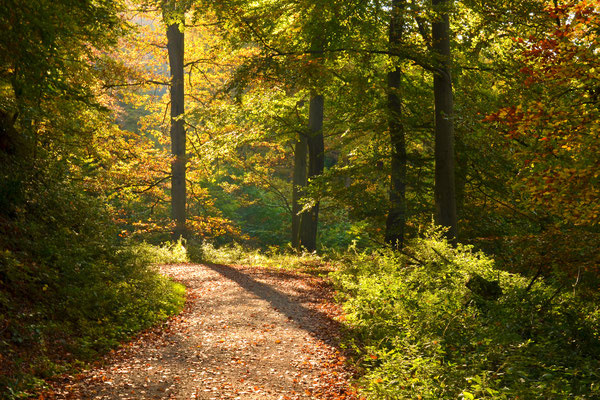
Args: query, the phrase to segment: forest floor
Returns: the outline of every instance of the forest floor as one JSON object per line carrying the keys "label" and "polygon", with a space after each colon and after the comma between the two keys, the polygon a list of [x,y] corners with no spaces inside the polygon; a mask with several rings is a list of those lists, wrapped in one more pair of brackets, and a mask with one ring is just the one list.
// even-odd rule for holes
{"label": "forest floor", "polygon": [[181,264],[160,267],[161,272],[184,284],[189,291],[184,312],[160,326],[143,333],[107,356],[86,372],[75,376],[62,376],[54,380],[53,389],[40,398],[52,399],[358,399],[349,382],[352,374],[339,347],[341,309],[333,302],[331,289],[323,279],[302,273],[243,266]]}

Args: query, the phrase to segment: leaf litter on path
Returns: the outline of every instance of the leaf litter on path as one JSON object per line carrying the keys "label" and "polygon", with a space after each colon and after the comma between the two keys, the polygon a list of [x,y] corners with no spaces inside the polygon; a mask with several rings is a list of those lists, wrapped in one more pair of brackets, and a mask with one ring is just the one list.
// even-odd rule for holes
{"label": "leaf litter on path", "polygon": [[348,382],[352,375],[339,348],[339,324],[335,318],[341,315],[340,309],[332,300],[331,290],[322,279],[304,274],[246,266],[181,264],[160,267],[161,272],[186,285],[188,296],[184,311],[161,326],[151,329],[107,356],[93,368],[75,377],[65,376],[54,381],[53,389],[42,395],[43,399],[327,399],[359,399]]}

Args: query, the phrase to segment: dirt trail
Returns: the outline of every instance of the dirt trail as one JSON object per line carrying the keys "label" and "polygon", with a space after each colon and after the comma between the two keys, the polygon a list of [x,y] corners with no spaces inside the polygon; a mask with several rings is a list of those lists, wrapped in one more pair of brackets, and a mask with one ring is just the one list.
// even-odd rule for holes
{"label": "dirt trail", "polygon": [[345,368],[344,358],[337,349],[339,326],[333,317],[340,312],[330,300],[330,291],[320,279],[305,275],[273,271],[254,267],[211,265],[176,265],[161,267],[161,271],[188,286],[188,300],[184,312],[160,327],[142,335],[128,345],[110,355],[97,367],[77,377],[67,377],[54,388],[54,398],[59,399],[355,399],[348,385],[349,371]]}

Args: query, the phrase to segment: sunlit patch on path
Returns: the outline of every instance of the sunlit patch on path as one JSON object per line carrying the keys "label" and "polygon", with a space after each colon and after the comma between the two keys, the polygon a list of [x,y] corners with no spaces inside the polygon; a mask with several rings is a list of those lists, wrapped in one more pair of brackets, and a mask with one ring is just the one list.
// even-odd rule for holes
{"label": "sunlit patch on path", "polygon": [[350,373],[337,346],[339,327],[334,318],[339,311],[330,301],[330,293],[321,280],[313,277],[252,267],[213,265],[176,265],[161,267],[162,271],[188,286],[188,301],[184,312],[164,325],[144,334],[120,350],[108,356],[101,365],[78,377],[67,377],[56,385],[52,397],[59,399],[330,399],[356,399],[348,383]]}

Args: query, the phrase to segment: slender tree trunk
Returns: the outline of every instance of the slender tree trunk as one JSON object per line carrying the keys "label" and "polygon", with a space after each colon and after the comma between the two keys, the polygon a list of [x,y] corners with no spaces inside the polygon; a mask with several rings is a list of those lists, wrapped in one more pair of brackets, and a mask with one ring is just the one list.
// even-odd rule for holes
{"label": "slender tree trunk", "polygon": [[[324,108],[324,97],[321,95],[313,94],[310,99],[308,128],[309,132],[307,141],[308,145],[309,158],[308,169],[308,179],[313,178],[322,174],[324,170],[324,143],[323,130]],[[302,219],[300,237],[301,245],[309,251],[316,251],[317,243],[318,217],[319,209],[318,200],[305,214]]]}
{"label": "slender tree trunk", "polygon": [[185,225],[186,221],[186,135],[183,118],[184,114],[184,34],[179,29],[179,24],[175,23],[168,26],[167,35],[168,44],[167,44],[171,77],[170,97],[171,103],[171,125],[170,129],[172,153],[174,158],[171,167],[172,174],[171,185],[171,199],[172,217],[175,222],[174,239],[184,237],[186,233]]}
{"label": "slender tree trunk", "polygon": [[434,76],[435,129],[435,191],[436,223],[448,228],[447,237],[452,240],[456,239],[457,231],[457,224],[454,163],[454,136],[453,115],[454,111],[451,72],[451,58],[449,16],[447,8],[450,4],[450,0],[432,0],[433,7],[439,12],[432,25],[432,43],[434,55],[438,64]]}
{"label": "slender tree trunk", "polygon": [[294,166],[293,183],[292,206],[292,247],[297,250],[301,250],[300,241],[300,231],[302,216],[300,212],[302,208],[299,201],[303,194],[307,183],[307,161],[308,145],[306,136],[304,134],[300,134],[294,148]]}
{"label": "slender tree trunk", "polygon": [[[401,120],[402,116],[402,100],[400,91],[401,79],[401,71],[399,67],[395,67],[388,75],[388,122],[391,146],[391,156],[390,207],[386,222],[385,241],[394,247],[401,248],[403,244],[406,219],[406,184],[407,160],[404,127]],[[392,0],[391,18],[389,29],[389,47],[391,51],[397,50],[402,41],[403,19],[403,12],[407,2],[403,0]]]}
{"label": "slender tree trunk", "polygon": [[[0,152],[12,155],[16,154],[17,150],[17,144],[18,134],[14,126],[17,118],[17,113],[4,112],[3,110],[0,110]],[[6,165],[1,165],[0,168],[4,169]]]}
{"label": "slender tree trunk", "polygon": [[466,180],[468,169],[465,160],[464,153],[465,155],[464,143],[461,143],[460,138],[455,136],[455,188],[456,208],[457,220],[460,220],[464,214],[465,194],[467,179]]}

